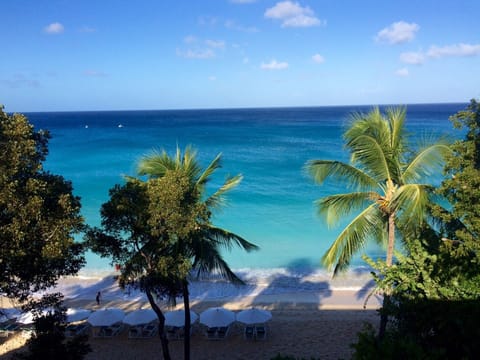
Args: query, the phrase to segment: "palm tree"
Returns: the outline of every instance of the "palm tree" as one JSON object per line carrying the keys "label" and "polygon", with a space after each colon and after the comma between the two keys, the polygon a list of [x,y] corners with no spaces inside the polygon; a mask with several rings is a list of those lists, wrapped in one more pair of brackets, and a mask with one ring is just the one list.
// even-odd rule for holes
{"label": "palm tree", "polygon": [[[208,218],[215,211],[221,208],[224,204],[224,195],[239,184],[242,179],[241,175],[227,178],[221,187],[208,196],[206,186],[215,171],[220,168],[221,154],[217,155],[213,161],[203,170],[197,160],[196,153],[191,147],[187,147],[183,154],[178,147],[175,156],[171,157],[164,151],[154,153],[141,159],[138,166],[138,175],[146,175],[150,178],[161,178],[171,171],[177,171],[187,175],[200,196],[198,200],[207,210]],[[213,226],[208,220],[199,224],[199,229],[191,239],[178,239],[176,250],[181,251],[183,256],[190,258],[192,267],[198,277],[204,274],[215,272],[219,274],[225,279],[236,284],[243,284],[242,280],[232,271],[221,255],[221,248],[230,249],[237,246],[247,251],[256,250],[258,247],[232,232]],[[190,328],[190,322],[188,278],[182,279],[185,314],[185,340],[184,347],[185,359],[190,359],[190,344],[189,340]]]}
{"label": "palm tree", "polygon": [[349,164],[343,162],[330,160],[312,160],[307,163],[306,169],[317,183],[321,184],[329,177],[344,184],[355,191],[349,193],[327,196],[317,201],[319,214],[326,217],[328,225],[336,223],[342,216],[346,216],[355,211],[360,211],[343,230],[322,258],[322,263],[329,269],[334,268],[334,275],[347,268],[354,254],[364,247],[370,238],[381,244],[387,243],[386,262],[388,266],[392,265],[397,222],[406,228],[417,226],[425,220],[427,213],[427,205],[432,201],[433,186],[419,181],[427,179],[442,165],[445,154],[451,151],[447,144],[441,142],[423,147],[414,154],[408,147],[404,124],[406,113],[405,108],[397,108],[387,109],[384,117],[378,108],[374,108],[371,112],[364,114],[353,114],[351,127],[344,133],[347,148],[351,155]]}
{"label": "palm tree", "polygon": [[[370,239],[386,247],[386,266],[392,266],[396,235],[396,228],[413,229],[426,220],[427,214],[427,206],[433,199],[433,186],[425,182],[440,168],[446,153],[450,151],[447,144],[440,142],[422,147],[415,153],[410,150],[407,143],[407,136],[404,125],[406,114],[405,108],[395,108],[387,109],[384,116],[379,109],[375,108],[367,114],[358,113],[353,115],[351,126],[344,133],[346,147],[350,153],[350,163],[330,160],[312,160],[306,163],[306,169],[317,183],[321,184],[328,178],[332,178],[352,190],[352,192],[327,196],[317,200],[319,214],[325,217],[328,225],[335,224],[342,217],[356,213],[323,256],[322,261],[323,265],[334,270],[334,276],[348,267],[353,256],[364,247]],[[385,317],[381,322],[380,337],[387,322]],[[384,301],[388,301],[388,297],[385,293]]]}

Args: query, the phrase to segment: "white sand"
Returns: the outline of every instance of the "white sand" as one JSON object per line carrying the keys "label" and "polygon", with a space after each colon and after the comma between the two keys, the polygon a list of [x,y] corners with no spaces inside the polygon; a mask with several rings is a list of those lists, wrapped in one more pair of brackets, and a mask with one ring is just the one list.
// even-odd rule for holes
{"label": "white sand", "polygon": [[[377,308],[381,306],[381,298],[373,295],[366,306],[367,310],[363,308],[365,298],[369,291],[369,286],[334,286],[330,283],[306,290],[297,290],[284,288],[279,291],[268,291],[270,284],[257,285],[243,290],[236,288],[234,292],[224,283],[204,283],[193,285],[191,308],[198,313],[211,306],[222,306],[237,311],[254,306],[272,311],[272,319],[268,322],[267,339],[263,341],[246,341],[243,336],[243,325],[235,322],[226,339],[219,341],[206,340],[203,326],[196,322],[191,340],[191,358],[195,360],[230,359],[269,359],[280,353],[299,357],[329,359],[349,358],[352,350],[349,345],[357,340],[356,333],[362,329],[364,322],[370,322],[376,326],[378,322]],[[150,307],[143,294],[133,291],[127,294],[117,287],[111,276],[103,279],[65,279],[61,281],[58,289],[64,293],[66,305],[72,307],[83,307],[93,309],[118,306],[127,311]],[[88,354],[87,359],[146,359],[161,358],[161,346],[158,338],[137,340],[128,339],[126,331],[114,339],[89,339],[94,352]],[[20,349],[26,340],[19,335],[11,337],[0,345],[0,356],[5,359],[13,351]],[[170,348],[173,359],[183,359],[183,341],[170,341]],[[102,302],[99,307],[95,302],[95,293],[102,290]],[[168,310],[165,304],[160,304],[164,310]],[[183,300],[179,299],[179,309]]]}

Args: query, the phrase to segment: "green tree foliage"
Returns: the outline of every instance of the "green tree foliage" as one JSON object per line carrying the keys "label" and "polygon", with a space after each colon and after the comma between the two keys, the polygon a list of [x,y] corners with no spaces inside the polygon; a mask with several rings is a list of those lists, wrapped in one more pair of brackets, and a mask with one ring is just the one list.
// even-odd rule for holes
{"label": "green tree foliage", "polygon": [[349,193],[327,196],[317,201],[319,214],[325,217],[329,225],[334,224],[340,219],[354,212],[359,212],[340,234],[322,258],[323,264],[328,268],[334,268],[335,274],[348,267],[353,255],[363,248],[368,240],[374,240],[378,243],[387,247],[386,261],[388,265],[392,264],[397,225],[407,230],[422,224],[426,217],[428,204],[432,202],[433,188],[426,180],[443,164],[443,158],[450,150],[446,144],[440,143],[425,146],[414,152],[409,146],[404,124],[406,115],[405,108],[388,109],[384,115],[377,107],[367,114],[360,113],[352,115],[352,123],[344,134],[347,149],[350,153],[350,164],[332,160],[312,160],[307,163],[306,169],[315,181],[321,185],[327,178],[332,178],[353,191]]}
{"label": "green tree foliage", "polygon": [[49,134],[45,131],[35,131],[25,116],[19,114],[7,115],[1,106],[0,111],[0,292],[14,298],[25,301],[31,293],[54,285],[60,276],[76,274],[84,262],[82,246],[74,242],[73,235],[82,229],[83,220],[80,214],[80,199],[72,194],[72,185],[61,176],[52,174],[44,170],[42,164],[47,155]]}
{"label": "green tree foliage", "polygon": [[[193,206],[203,209],[202,214],[207,216],[198,220],[196,230],[188,233],[178,227],[177,232],[175,251],[190,260],[191,270],[196,273],[197,277],[214,272],[220,275],[225,279],[236,284],[243,284],[242,280],[232,271],[221,255],[221,248],[230,249],[236,246],[247,251],[254,251],[257,247],[241,237],[224,229],[216,227],[210,221],[213,212],[220,209],[225,203],[224,195],[239,184],[242,179],[240,175],[227,178],[223,184],[211,194],[207,194],[206,186],[214,173],[220,166],[221,155],[220,154],[203,170],[197,160],[195,151],[188,146],[182,155],[178,147],[175,156],[170,157],[165,151],[159,153],[155,153],[142,159],[139,164],[139,175],[149,175],[149,181],[166,178],[172,173],[186,174],[190,185],[198,196],[190,199]],[[185,313],[185,326],[184,353],[186,360],[190,358],[190,317],[189,304],[188,277],[184,276],[182,280],[182,293],[184,301]]]}
{"label": "green tree foliage", "polygon": [[110,200],[101,206],[102,228],[89,230],[87,238],[92,250],[102,256],[111,258],[113,264],[121,265],[120,283],[138,286],[147,296],[160,321],[159,330],[164,357],[169,360],[168,342],[164,332],[164,315],[154,300],[157,295],[172,299],[180,295],[184,297],[186,319],[185,358],[189,359],[189,307],[188,280],[193,270],[199,275],[216,270],[227,279],[242,283],[228,266],[221,256],[221,247],[229,249],[235,245],[247,250],[254,250],[255,246],[239,236],[214,226],[211,222],[212,210],[218,208],[222,203],[223,194],[238,184],[241,177],[229,178],[221,187],[210,196],[205,196],[205,186],[210,176],[219,166],[219,156],[204,171],[197,163],[194,152],[187,148],[184,155],[178,150],[175,158],[163,153],[144,158],[140,163],[140,173],[150,175],[146,181],[129,177],[124,185],[116,185],[110,192]]}
{"label": "green tree foliage", "polygon": [[165,360],[169,358],[168,340],[164,331],[165,318],[156,300],[160,298],[173,299],[182,294],[182,279],[186,277],[191,267],[189,259],[176,249],[176,238],[180,235],[187,235],[192,231],[196,231],[196,220],[204,217],[201,209],[191,205],[192,199],[196,196],[186,177],[175,173],[169,173],[165,178],[145,182],[131,178],[123,185],[116,185],[110,191],[110,200],[101,206],[102,229],[93,229],[87,232],[88,242],[94,252],[112,259],[112,263],[120,265],[121,273],[119,279],[121,287],[127,285],[138,288],[146,294],[152,309],[156,312],[159,319],[159,333]]}
{"label": "green tree foliage", "polygon": [[397,255],[398,263],[390,268],[382,261],[369,263],[378,271],[375,276],[378,286],[391,292],[392,301],[380,310],[395,319],[383,340],[376,339],[370,331],[362,333],[356,346],[356,359],[381,358],[386,353],[396,354],[393,358],[452,359],[472,359],[478,357],[480,346],[478,340],[480,336],[480,273],[478,248],[479,244],[479,179],[480,161],[479,104],[473,100],[467,108],[450,118],[456,128],[466,128],[465,138],[452,144],[453,152],[449,155],[445,168],[447,177],[437,191],[449,200],[451,207],[446,209],[434,204],[433,214],[437,217],[436,227],[424,226],[409,234],[405,242],[405,253]]}

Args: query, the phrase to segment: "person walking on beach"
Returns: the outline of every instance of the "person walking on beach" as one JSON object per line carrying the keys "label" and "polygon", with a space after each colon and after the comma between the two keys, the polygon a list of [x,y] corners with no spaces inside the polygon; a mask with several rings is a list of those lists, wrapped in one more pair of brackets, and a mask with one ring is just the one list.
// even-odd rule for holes
{"label": "person walking on beach", "polygon": [[97,306],[98,305],[100,305],[101,297],[101,293],[102,292],[98,291],[96,297]]}

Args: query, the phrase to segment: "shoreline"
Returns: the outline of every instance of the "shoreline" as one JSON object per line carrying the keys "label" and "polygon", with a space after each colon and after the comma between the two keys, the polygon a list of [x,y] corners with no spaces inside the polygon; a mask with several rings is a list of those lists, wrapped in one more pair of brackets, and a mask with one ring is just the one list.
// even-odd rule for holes
{"label": "shoreline", "polygon": [[[217,281],[192,282],[193,293],[190,299],[191,309],[198,314],[209,307],[224,307],[236,312],[253,307],[270,310],[273,318],[267,323],[267,339],[262,341],[249,341],[244,338],[244,325],[234,322],[226,339],[219,341],[211,341],[206,338],[204,326],[196,322],[193,326],[191,341],[191,355],[193,359],[200,360],[242,359],[257,360],[271,359],[279,354],[293,356],[300,358],[349,359],[353,351],[350,345],[358,340],[358,334],[368,322],[376,328],[379,321],[377,309],[381,306],[381,297],[372,296],[365,309],[363,302],[369,292],[361,286],[346,288],[322,281],[316,284],[310,279],[309,287],[303,289],[271,288],[271,283],[253,284],[249,283],[244,290],[233,293],[228,284]],[[109,307],[118,307],[128,312],[141,308],[151,308],[144,294],[131,290],[129,295],[117,286],[113,275],[100,279],[72,277],[62,279],[54,290],[64,292],[64,302],[67,307],[81,307],[93,310]],[[139,340],[129,338],[126,328],[119,336],[108,339],[88,338],[93,351],[86,356],[85,360],[104,360],[114,358],[118,360],[143,359],[148,360],[158,357],[161,352],[161,345],[158,337]],[[8,358],[10,354],[23,350],[26,339],[20,334],[16,334],[0,344],[0,358]],[[183,359],[183,341],[170,341],[170,351],[173,359]],[[166,302],[158,303],[163,311],[183,308],[183,299],[177,299],[177,307],[169,307]],[[100,288],[102,292],[102,300],[100,305],[96,305],[95,294]]]}

